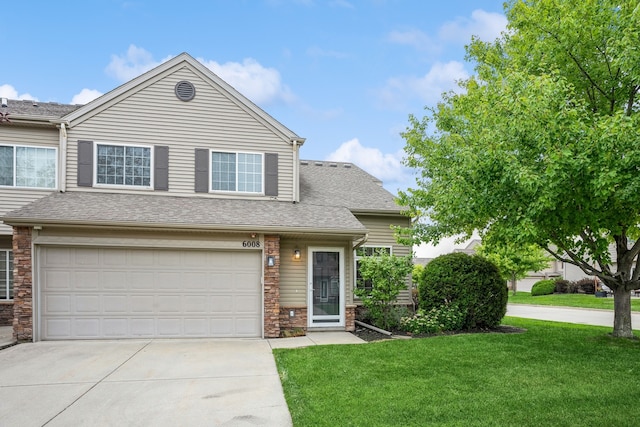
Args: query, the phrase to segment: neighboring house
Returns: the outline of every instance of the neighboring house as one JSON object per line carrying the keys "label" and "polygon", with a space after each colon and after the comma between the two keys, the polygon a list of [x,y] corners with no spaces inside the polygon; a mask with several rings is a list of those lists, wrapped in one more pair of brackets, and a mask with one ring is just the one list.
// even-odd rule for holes
{"label": "neighboring house", "polygon": [[[585,273],[576,266],[553,259],[550,257],[548,267],[538,272],[528,272],[526,277],[517,281],[516,288],[518,291],[529,292],[535,283],[540,280],[552,278],[562,278],[571,281],[576,281],[586,277]],[[481,239],[474,239],[469,242],[465,248],[455,249],[454,252],[463,252],[471,255],[476,253],[476,249],[481,243]]]}
{"label": "neighboring house", "polygon": [[[384,248],[396,255],[409,255],[410,248],[396,243],[391,225],[409,226],[410,219],[402,215],[393,197],[377,179],[350,163],[301,161],[298,152],[305,140],[278,122],[189,55],[183,53],[84,106],[4,100],[0,112],[0,264],[0,322],[13,325],[15,337],[21,341],[39,340],[156,337],[279,337],[283,330],[354,330],[356,302],[352,293],[357,277],[357,248]],[[408,289],[400,302],[411,303]]]}

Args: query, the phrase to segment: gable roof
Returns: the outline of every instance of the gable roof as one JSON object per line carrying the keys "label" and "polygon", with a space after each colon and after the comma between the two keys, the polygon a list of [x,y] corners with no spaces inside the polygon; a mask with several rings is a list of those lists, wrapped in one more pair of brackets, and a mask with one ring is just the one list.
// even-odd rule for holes
{"label": "gable roof", "polygon": [[63,116],[60,120],[66,122],[73,126],[84,121],[121,98],[140,90],[166,74],[181,67],[187,66],[207,80],[228,98],[246,112],[281,136],[290,143],[295,141],[300,145],[306,140],[299,136],[275,119],[247,98],[201,63],[187,53],[183,53],[167,61],[118,87],[70,113]]}
{"label": "gable roof", "polygon": [[303,160],[300,164],[300,203],[313,204],[324,206],[344,206],[354,213],[369,214],[400,214],[402,210],[395,202],[395,197],[382,186],[382,182],[360,168],[350,163],[338,162],[326,162]]}
{"label": "gable roof", "polygon": [[223,199],[217,198],[163,196],[128,194],[80,192],[54,193],[7,214],[2,220],[9,225],[63,225],[159,228],[263,232],[337,234],[359,236],[366,233],[366,229],[349,210],[343,207],[326,206],[319,210],[315,205],[263,200]]}

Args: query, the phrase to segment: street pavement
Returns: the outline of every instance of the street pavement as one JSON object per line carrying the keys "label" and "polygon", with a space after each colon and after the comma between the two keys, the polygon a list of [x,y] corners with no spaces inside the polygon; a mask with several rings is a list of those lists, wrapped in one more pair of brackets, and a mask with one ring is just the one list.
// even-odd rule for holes
{"label": "street pavement", "polygon": [[[599,326],[605,326],[613,328],[614,315],[612,310],[601,310],[563,307],[517,304],[508,304],[506,316],[518,317],[542,320],[581,324]],[[640,330],[640,312],[632,312],[632,326],[634,330]]]}

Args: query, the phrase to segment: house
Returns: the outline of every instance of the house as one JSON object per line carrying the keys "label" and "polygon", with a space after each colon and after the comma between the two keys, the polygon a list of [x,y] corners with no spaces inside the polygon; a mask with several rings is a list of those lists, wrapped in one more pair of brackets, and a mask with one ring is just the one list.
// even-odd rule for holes
{"label": "house", "polygon": [[[352,163],[301,161],[298,152],[305,140],[274,119],[193,58],[184,53],[83,106],[3,100],[0,114],[0,323],[12,324],[18,341],[151,337],[279,337],[284,330],[353,330],[357,302],[353,294],[361,248],[384,248],[396,255],[409,255],[410,248],[396,243],[391,225],[409,226],[409,222],[381,182]],[[411,302],[408,289],[401,302]]]}
{"label": "house", "polygon": [[[516,290],[530,293],[534,284],[540,280],[560,278],[571,281],[576,281],[585,277],[585,273],[575,265],[559,261],[550,257],[548,265],[545,269],[536,272],[532,271],[528,272],[526,277],[516,281]],[[463,248],[454,249],[454,252],[460,252],[472,255],[476,253],[477,248],[481,243],[481,239],[473,239]]]}

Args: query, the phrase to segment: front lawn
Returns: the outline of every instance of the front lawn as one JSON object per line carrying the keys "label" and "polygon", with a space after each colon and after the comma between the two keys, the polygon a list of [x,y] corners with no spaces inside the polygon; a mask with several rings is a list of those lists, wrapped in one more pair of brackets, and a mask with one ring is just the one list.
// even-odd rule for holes
{"label": "front lawn", "polygon": [[[534,296],[527,292],[517,292],[515,296],[510,291],[509,296],[508,303],[519,304],[547,305],[556,306],[560,306],[577,307],[599,309],[608,309],[613,310],[614,306],[614,300],[612,296],[605,298],[597,298],[593,295],[581,294],[557,294]],[[631,307],[632,311],[640,311],[640,298],[631,298]]]}
{"label": "front lawn", "polygon": [[358,345],[339,345],[273,350],[294,426],[615,426],[634,426],[640,418],[640,369],[640,341],[620,340],[608,337],[609,328],[565,324],[506,317],[505,324],[526,328],[527,332],[516,334],[467,334],[408,340],[390,340]]}

